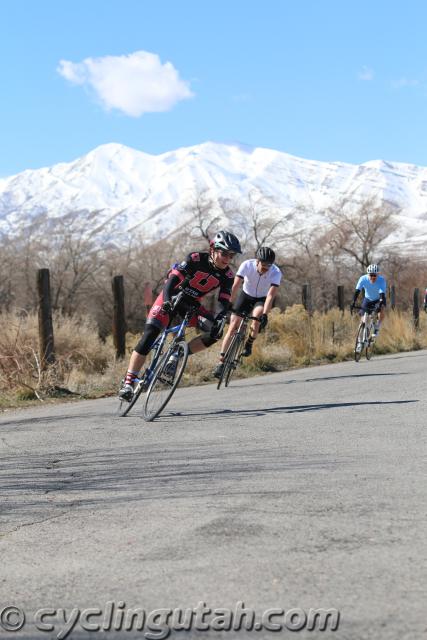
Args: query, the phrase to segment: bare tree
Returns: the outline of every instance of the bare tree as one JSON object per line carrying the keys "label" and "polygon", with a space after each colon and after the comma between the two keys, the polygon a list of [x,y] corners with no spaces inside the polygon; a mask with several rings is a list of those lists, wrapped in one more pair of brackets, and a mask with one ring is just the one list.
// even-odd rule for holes
{"label": "bare tree", "polygon": [[15,248],[11,243],[9,238],[8,238],[2,234],[0,236],[0,311],[8,311],[10,310],[15,298],[13,278],[17,265],[16,260],[16,253]]}
{"label": "bare tree", "polygon": [[193,201],[188,204],[185,210],[192,217],[187,226],[189,238],[200,238],[209,241],[220,225],[231,229],[239,238],[243,247],[249,245],[249,251],[251,252],[266,244],[277,244],[283,241],[289,235],[285,231],[287,221],[291,214],[285,213],[276,206],[272,198],[253,188],[246,199],[237,200],[227,195],[221,196],[215,201],[207,190],[197,193]]}
{"label": "bare tree", "polygon": [[212,238],[221,219],[221,213],[218,209],[218,205],[209,194],[209,190],[204,190],[195,194],[194,200],[189,202],[185,209],[186,214],[190,214],[191,218],[189,225],[189,236],[197,238],[202,238],[208,241]]}
{"label": "bare tree", "polygon": [[331,257],[330,251],[323,238],[323,231],[312,229],[310,231],[304,230],[294,235],[286,246],[286,252],[282,249],[279,253],[276,263],[280,266],[286,280],[287,285],[284,297],[288,304],[294,302],[301,302],[301,288],[303,284],[310,283],[312,287],[313,302],[316,309],[325,309],[331,306],[334,302],[337,278],[336,273],[336,266]]}
{"label": "bare tree", "polygon": [[45,249],[43,257],[44,266],[51,270],[53,302],[53,307],[67,314],[75,312],[84,307],[82,300],[89,288],[91,278],[101,268],[102,262],[103,243],[101,235],[97,233],[85,233],[85,215],[58,220],[50,231],[49,237],[44,240]]}
{"label": "bare tree", "polygon": [[364,269],[371,263],[375,261],[379,262],[382,256],[383,243],[397,227],[393,217],[398,213],[396,207],[386,202],[378,203],[374,197],[360,204],[356,204],[348,199],[344,199],[336,205],[327,209],[325,213],[326,220],[332,225],[332,229],[328,232],[328,241],[334,253],[344,254],[353,259],[358,266]]}
{"label": "bare tree", "polygon": [[245,216],[249,227],[250,237],[255,249],[270,244],[278,244],[284,241],[288,236],[285,232],[286,217],[283,212],[274,203],[271,197],[265,195],[257,191],[251,191],[248,195],[248,200],[245,206],[241,209],[241,213]]}
{"label": "bare tree", "polygon": [[25,310],[34,309],[37,303],[37,294],[35,284],[35,270],[40,267],[40,255],[43,251],[43,246],[39,237],[32,234],[31,230],[27,228],[19,236],[7,235],[0,237],[0,296],[2,308],[9,310],[12,306]]}

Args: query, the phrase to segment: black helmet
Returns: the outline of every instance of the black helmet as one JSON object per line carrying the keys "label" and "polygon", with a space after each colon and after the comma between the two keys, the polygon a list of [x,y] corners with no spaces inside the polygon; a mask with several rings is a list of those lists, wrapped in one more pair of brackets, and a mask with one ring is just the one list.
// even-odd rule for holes
{"label": "black helmet", "polygon": [[222,249],[233,252],[238,253],[242,253],[240,243],[237,237],[232,233],[226,230],[220,230],[215,236],[211,242],[211,246],[215,249]]}
{"label": "black helmet", "polygon": [[271,248],[263,246],[263,247],[258,248],[257,252],[256,253],[256,258],[261,261],[266,263],[273,264],[275,260],[275,253]]}

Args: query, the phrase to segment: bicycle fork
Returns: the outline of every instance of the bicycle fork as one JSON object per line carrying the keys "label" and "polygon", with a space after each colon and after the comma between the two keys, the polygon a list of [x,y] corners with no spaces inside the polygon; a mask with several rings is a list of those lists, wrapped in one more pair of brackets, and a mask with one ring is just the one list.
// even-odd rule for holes
{"label": "bicycle fork", "polygon": [[375,330],[375,324],[374,320],[371,315],[370,315],[365,312],[363,320],[364,324],[364,333],[363,340],[365,345],[369,346],[372,340],[372,336]]}

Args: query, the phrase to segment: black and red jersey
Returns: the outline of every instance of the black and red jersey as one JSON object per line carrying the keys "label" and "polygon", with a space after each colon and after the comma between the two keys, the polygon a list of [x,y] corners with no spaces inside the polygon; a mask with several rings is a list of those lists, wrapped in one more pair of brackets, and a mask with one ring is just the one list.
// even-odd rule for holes
{"label": "black and red jersey", "polygon": [[180,283],[184,280],[190,278],[183,290],[185,294],[199,300],[208,293],[218,288],[220,289],[218,299],[225,307],[231,301],[231,291],[234,280],[234,274],[228,267],[225,269],[219,269],[211,262],[209,253],[205,252],[196,252],[188,255],[187,258],[172,269],[169,276],[178,276]]}

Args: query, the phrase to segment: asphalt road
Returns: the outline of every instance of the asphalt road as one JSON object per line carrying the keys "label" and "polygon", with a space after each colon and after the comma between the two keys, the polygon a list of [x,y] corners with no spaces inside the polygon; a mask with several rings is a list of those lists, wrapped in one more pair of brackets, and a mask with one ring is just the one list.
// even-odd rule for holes
{"label": "asphalt road", "polygon": [[[67,617],[93,606],[103,608],[90,622],[105,621],[114,601],[114,624],[100,638],[146,638],[147,630],[120,631],[120,612],[142,608],[148,614],[158,608],[194,608],[203,601],[207,608],[236,610],[238,601],[255,610],[258,622],[266,609],[295,610],[287,622],[304,620],[304,613],[320,608],[340,611],[337,631],[246,630],[221,632],[213,630],[172,631],[171,638],[318,638],[342,640],[416,640],[427,637],[426,581],[426,388],[427,350],[364,361],[302,369],[240,381],[219,392],[213,385],[179,390],[161,420],[148,424],[138,416],[115,418],[115,399],[73,403],[4,413],[0,416],[1,492],[0,543],[0,638],[55,638],[64,627],[60,611],[43,619],[58,623],[54,632],[38,630],[33,622],[36,610],[65,608]],[[20,619],[8,606],[20,607],[27,617],[24,627],[15,633],[1,628]],[[97,638],[99,634],[85,630],[78,620],[69,638]],[[159,628],[150,637],[164,637]]]}

